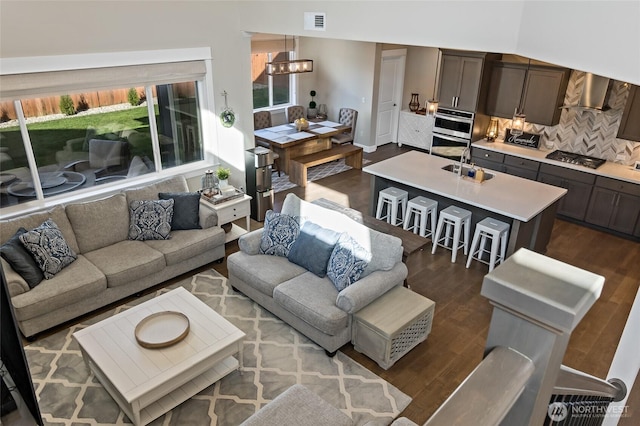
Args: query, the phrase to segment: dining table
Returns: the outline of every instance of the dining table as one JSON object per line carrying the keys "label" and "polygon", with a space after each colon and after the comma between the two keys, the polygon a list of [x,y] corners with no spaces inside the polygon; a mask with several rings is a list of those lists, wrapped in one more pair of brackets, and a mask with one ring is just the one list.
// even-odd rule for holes
{"label": "dining table", "polygon": [[279,164],[281,171],[288,175],[290,174],[289,169],[291,159],[305,155],[331,149],[332,146],[331,137],[341,133],[350,131],[351,127],[340,123],[327,120],[315,122],[309,122],[308,128],[302,130],[298,130],[295,124],[291,123],[255,130],[254,133],[256,140],[268,143],[272,151],[279,155]]}

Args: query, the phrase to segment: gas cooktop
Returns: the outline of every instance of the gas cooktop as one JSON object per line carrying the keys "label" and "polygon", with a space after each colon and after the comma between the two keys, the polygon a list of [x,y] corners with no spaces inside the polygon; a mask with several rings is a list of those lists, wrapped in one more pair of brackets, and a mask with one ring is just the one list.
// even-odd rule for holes
{"label": "gas cooktop", "polygon": [[596,169],[600,166],[606,162],[606,160],[598,158],[585,155],[579,154],[558,150],[556,150],[547,155],[546,158],[558,161],[582,166],[587,167],[592,169]]}

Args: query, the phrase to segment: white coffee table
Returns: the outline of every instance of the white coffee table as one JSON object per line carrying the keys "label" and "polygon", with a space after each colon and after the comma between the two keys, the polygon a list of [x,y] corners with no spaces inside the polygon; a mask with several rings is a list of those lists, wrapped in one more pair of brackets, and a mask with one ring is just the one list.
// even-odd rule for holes
{"label": "white coffee table", "polygon": [[[180,287],[72,334],[80,346],[84,360],[90,369],[135,425],[147,424],[235,370],[242,369],[242,351],[245,334],[185,289]],[[134,332],[136,325],[146,316],[161,311],[180,311],[189,318],[190,330],[186,338],[172,346],[159,349],[145,349],[137,343]],[[234,356],[238,353],[238,361]]]}

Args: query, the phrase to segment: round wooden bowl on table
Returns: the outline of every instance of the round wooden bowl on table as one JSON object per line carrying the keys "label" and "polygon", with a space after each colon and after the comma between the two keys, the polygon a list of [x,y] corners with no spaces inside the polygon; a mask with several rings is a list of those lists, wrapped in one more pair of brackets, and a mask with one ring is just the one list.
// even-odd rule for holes
{"label": "round wooden bowl on table", "polygon": [[141,320],[136,326],[135,331],[135,338],[139,345],[145,348],[152,349],[165,348],[173,345],[181,341],[189,334],[190,328],[190,323],[188,317],[182,313],[174,311],[162,311],[150,315]]}

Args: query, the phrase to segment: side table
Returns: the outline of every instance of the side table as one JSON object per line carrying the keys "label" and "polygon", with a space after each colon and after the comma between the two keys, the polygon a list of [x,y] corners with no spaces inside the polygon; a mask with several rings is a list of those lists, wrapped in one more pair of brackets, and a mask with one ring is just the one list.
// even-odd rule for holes
{"label": "side table", "polygon": [[246,228],[244,229],[234,224],[229,232],[226,233],[225,242],[236,240],[242,235],[250,231],[250,218],[251,210],[250,201],[252,197],[245,194],[243,197],[224,202],[217,204],[213,204],[206,201],[201,201],[201,204],[216,211],[218,218],[218,224],[221,226],[232,222],[240,218],[245,217],[246,219]]}
{"label": "side table", "polygon": [[375,361],[385,370],[389,368],[400,358],[420,343],[425,340],[431,329],[435,303],[429,299],[405,287],[395,287],[379,298],[361,310],[354,314],[354,323],[352,341],[355,350],[366,355]]}

